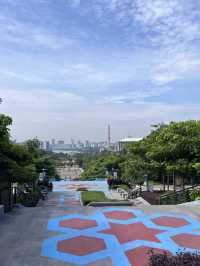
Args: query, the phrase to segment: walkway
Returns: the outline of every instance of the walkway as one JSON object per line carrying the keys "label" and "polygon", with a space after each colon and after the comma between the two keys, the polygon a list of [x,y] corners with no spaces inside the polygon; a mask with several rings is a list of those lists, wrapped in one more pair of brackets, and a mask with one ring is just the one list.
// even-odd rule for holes
{"label": "walkway", "polygon": [[60,188],[58,192],[52,193],[46,202],[41,202],[39,207],[33,208],[19,208],[10,214],[5,215],[4,219],[0,221],[0,266],[76,266],[80,265],[93,266],[145,266],[148,260],[148,250],[152,249],[156,252],[162,252],[166,250],[171,253],[176,253],[176,251],[186,249],[192,251],[196,249],[200,249],[200,207],[191,207],[189,208],[184,206],[164,207],[129,208],[88,208],[80,206],[79,197],[79,193],[75,191],[78,185],[74,182],[71,184],[67,184],[63,190]]}

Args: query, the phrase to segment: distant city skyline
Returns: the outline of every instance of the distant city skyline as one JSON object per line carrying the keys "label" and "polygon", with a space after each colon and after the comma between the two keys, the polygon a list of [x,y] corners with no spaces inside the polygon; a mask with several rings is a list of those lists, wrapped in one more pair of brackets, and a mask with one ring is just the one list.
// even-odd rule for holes
{"label": "distant city skyline", "polygon": [[22,141],[36,136],[42,140],[55,138],[66,139],[88,139],[92,141],[98,141],[106,139],[108,123],[112,126],[112,140],[116,141],[126,136],[142,137],[150,133],[150,124],[191,119],[199,119],[200,109],[200,77],[199,73],[200,63],[200,1],[192,0],[66,0],[2,0],[0,11],[0,98],[4,99],[0,107],[0,112],[11,116],[14,121],[11,132],[13,138]]}
{"label": "distant city skyline", "polygon": [[111,142],[110,137],[106,140],[102,141],[92,141],[86,140],[84,141],[71,139],[70,142],[65,142],[65,140],[57,139],[53,138],[55,139],[49,140],[40,140],[40,147],[42,150],[51,151],[58,153],[62,152],[66,152],[70,153],[71,152],[75,153],[77,152],[96,151],[100,151],[98,152],[105,151],[112,151],[114,152],[119,151],[120,144],[119,140],[115,142]]}
{"label": "distant city skyline", "polygon": [[[99,139],[87,139],[70,137],[69,138],[65,137],[61,138],[60,137],[46,138],[41,138],[37,136],[30,137],[31,139],[36,138],[43,142],[44,142],[48,141],[51,145],[64,144],[70,144],[74,145],[80,143],[86,144],[87,142],[90,143],[99,143],[103,142],[109,144],[107,145],[118,142],[122,139],[129,137],[134,137],[131,135],[125,135],[119,138],[113,138],[112,133],[112,129],[111,125],[107,125],[105,133],[105,136],[101,136],[103,137]],[[27,138],[22,140],[14,139],[17,141],[21,141],[21,142],[25,141],[30,138]]]}

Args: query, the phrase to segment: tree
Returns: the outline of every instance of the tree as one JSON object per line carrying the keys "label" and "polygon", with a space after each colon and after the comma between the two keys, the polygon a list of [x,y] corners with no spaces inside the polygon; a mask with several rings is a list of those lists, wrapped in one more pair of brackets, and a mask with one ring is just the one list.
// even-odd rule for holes
{"label": "tree", "polygon": [[130,158],[124,162],[121,166],[123,170],[122,169],[123,175],[123,179],[127,182],[131,183],[133,185],[140,184],[144,183],[144,177],[146,173],[146,171],[144,163],[141,159],[130,159]]}
{"label": "tree", "polygon": [[33,157],[38,157],[39,153],[40,153],[39,148],[40,150],[40,141],[36,138],[32,139],[31,139],[27,141],[26,141],[25,145],[27,146],[28,150]]}
{"label": "tree", "polygon": [[1,114],[0,117],[0,182],[20,182],[31,181],[37,178],[37,173],[34,165],[32,159],[32,155],[26,146],[21,145],[12,143],[10,139],[10,128],[9,128],[12,123],[12,119],[9,117]]}
{"label": "tree", "polygon": [[12,123],[12,119],[8,116],[6,116],[2,114],[0,114],[0,143],[4,142],[4,141],[8,142],[9,140],[9,134],[10,130],[9,127]]}
{"label": "tree", "polygon": [[38,174],[42,172],[43,172],[44,168],[45,170],[46,176],[47,178],[51,178],[56,176],[55,161],[54,161],[48,156],[44,156],[40,157],[34,161],[36,169]]}

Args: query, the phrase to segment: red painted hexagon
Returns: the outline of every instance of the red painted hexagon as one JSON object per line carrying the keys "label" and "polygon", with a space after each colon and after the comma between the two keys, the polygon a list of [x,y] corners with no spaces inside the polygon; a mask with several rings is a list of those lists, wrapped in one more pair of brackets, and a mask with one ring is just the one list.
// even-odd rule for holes
{"label": "red painted hexagon", "polygon": [[108,218],[120,220],[126,220],[131,219],[136,217],[133,213],[126,211],[111,211],[109,212],[105,212],[104,215]]}
{"label": "red painted hexagon", "polygon": [[177,228],[184,226],[189,224],[189,222],[182,218],[170,217],[166,216],[162,216],[157,218],[152,219],[153,222],[157,224],[157,225],[170,227]]}
{"label": "red painted hexagon", "polygon": [[[150,252],[153,251],[154,254],[162,254],[167,251],[161,249],[153,248],[142,246],[128,251],[126,252],[126,256],[127,256],[130,263],[130,265],[135,266],[145,266],[149,265]],[[170,254],[168,251],[167,254]]]}
{"label": "red painted hexagon", "polygon": [[75,218],[73,219],[72,219],[60,221],[59,225],[62,227],[65,227],[75,229],[86,229],[97,226],[97,224],[95,220],[91,220]]}
{"label": "red painted hexagon", "polygon": [[61,252],[68,253],[79,256],[89,255],[88,254],[100,251],[106,249],[106,246],[104,240],[97,238],[93,237],[81,236],[80,237],[76,237],[74,238],[61,241],[58,242],[57,246],[57,250]]}
{"label": "red painted hexagon", "polygon": [[194,235],[185,233],[181,233],[183,234],[176,235],[171,238],[178,244],[178,245],[186,248],[199,249],[200,249],[200,235]]}

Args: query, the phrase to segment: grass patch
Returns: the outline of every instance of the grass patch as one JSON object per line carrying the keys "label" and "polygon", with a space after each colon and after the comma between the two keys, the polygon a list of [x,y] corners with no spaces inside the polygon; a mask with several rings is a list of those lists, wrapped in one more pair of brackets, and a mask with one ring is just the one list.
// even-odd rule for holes
{"label": "grass patch", "polygon": [[110,202],[114,200],[109,199],[105,196],[104,192],[98,191],[84,191],[82,192],[81,193],[81,197],[83,205],[87,205],[91,202]]}

